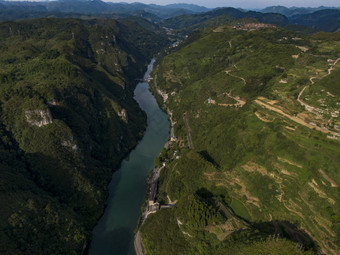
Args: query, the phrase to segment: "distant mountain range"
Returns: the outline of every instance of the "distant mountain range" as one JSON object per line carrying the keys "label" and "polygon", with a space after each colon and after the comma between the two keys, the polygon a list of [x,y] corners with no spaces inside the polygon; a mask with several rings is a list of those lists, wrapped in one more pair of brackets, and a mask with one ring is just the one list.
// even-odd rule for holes
{"label": "distant mountain range", "polygon": [[339,7],[329,7],[321,6],[316,8],[306,7],[292,7],[288,8],[284,6],[270,6],[260,10],[260,12],[265,13],[279,13],[288,17],[294,16],[297,15],[303,15],[308,14],[322,10],[329,9],[340,9]]}
{"label": "distant mountain range", "polygon": [[274,24],[280,26],[284,26],[290,23],[286,16],[276,13],[264,13],[252,11],[241,11],[241,10],[229,7],[224,8],[217,8],[207,12],[188,15],[182,15],[177,17],[173,17],[162,21],[161,24],[166,27],[174,29],[179,29],[186,33],[189,33],[196,28],[216,26],[217,25],[242,19],[255,19],[260,22]]}
{"label": "distant mountain range", "polygon": [[340,31],[340,9],[325,9],[308,14],[291,16],[293,17],[290,18],[291,23],[296,24],[304,25],[310,27],[316,28],[318,30],[327,31],[329,32]]}
{"label": "distant mountain range", "polygon": [[44,12],[76,13],[89,14],[127,14],[132,15],[142,11],[151,13],[161,18],[167,18],[184,14],[188,14],[209,11],[210,9],[201,6],[190,4],[173,4],[162,6],[154,4],[132,3],[131,4],[125,3],[114,3],[104,2],[100,0],[58,0],[60,1],[38,2],[20,2],[16,1],[12,2],[6,1],[0,1],[0,10],[14,11],[23,10],[27,11]]}
{"label": "distant mountain range", "polygon": [[[146,117],[134,99],[134,88],[152,57],[157,59],[151,76],[150,89],[168,113],[172,128],[171,139],[154,162],[158,173],[163,165],[157,187],[156,202],[167,207],[149,216],[139,229],[144,253],[168,255],[179,254],[220,254],[229,255],[290,254],[310,255],[315,254],[340,255],[339,167],[340,163],[340,117],[338,103],[340,99],[340,32],[326,33],[315,30],[336,31],[340,30],[340,10],[336,8],[327,9],[271,7],[261,12],[230,8],[211,9],[189,4],[173,4],[165,6],[137,3],[109,3],[98,0],[68,0],[32,2],[13,2],[0,0],[0,206],[0,254],[85,254],[95,225],[103,213],[113,171],[143,135],[147,122]],[[120,242],[130,248],[132,234],[122,225],[117,229],[108,231],[110,247]]]}
{"label": "distant mountain range", "polygon": [[340,7],[328,7],[322,6],[315,8],[305,8],[293,7],[289,8],[282,6],[272,6],[264,9],[259,12],[266,13],[278,13],[287,16],[291,24],[295,24],[302,25],[315,28],[315,29],[320,30],[331,32],[338,31],[340,28]]}
{"label": "distant mountain range", "polygon": [[159,23],[170,28],[191,30],[195,28],[220,24],[244,18],[255,18],[260,22],[273,24],[283,26],[290,24],[307,26],[319,30],[333,32],[340,29],[340,8],[322,6],[315,8],[309,8],[293,7],[289,8],[282,6],[271,6],[257,12],[233,8],[221,8],[211,9],[197,5],[180,3],[176,4],[171,4],[163,6],[154,4],[134,3],[118,3],[104,2],[100,0],[62,0],[56,1],[34,2],[5,1],[0,0],[0,21],[26,19],[46,17],[70,18],[95,18],[93,17],[120,18],[130,16],[137,16],[152,22]]}

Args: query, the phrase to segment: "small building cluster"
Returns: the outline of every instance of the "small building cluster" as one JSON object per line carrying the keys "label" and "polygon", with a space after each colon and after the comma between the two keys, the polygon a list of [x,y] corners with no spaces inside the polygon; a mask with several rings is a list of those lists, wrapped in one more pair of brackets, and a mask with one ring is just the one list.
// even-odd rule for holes
{"label": "small building cluster", "polygon": [[235,25],[233,28],[238,30],[242,30],[251,31],[256,30],[262,28],[275,28],[276,26],[271,24],[257,23],[250,23],[244,24],[238,23],[236,27]]}
{"label": "small building cluster", "polygon": [[212,99],[211,98],[210,96],[208,99],[208,104],[216,104],[216,101]]}

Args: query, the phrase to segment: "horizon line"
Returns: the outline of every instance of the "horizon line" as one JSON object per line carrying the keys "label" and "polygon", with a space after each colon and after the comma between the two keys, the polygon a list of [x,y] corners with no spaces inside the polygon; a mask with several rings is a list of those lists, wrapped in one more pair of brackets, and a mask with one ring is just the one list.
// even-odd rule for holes
{"label": "horizon line", "polygon": [[[164,6],[180,4],[193,5],[210,9],[223,8],[238,8],[248,10],[260,10],[271,7],[275,7],[296,8],[314,8],[314,9],[323,7],[326,8],[340,8],[340,4],[339,6],[332,5],[334,6],[328,5],[309,6],[305,5],[285,5],[281,4],[275,5],[267,5],[263,7],[244,7],[232,5],[228,6],[223,6],[217,5],[214,7],[208,7],[208,6],[197,3],[187,3],[183,2],[169,3],[165,3],[161,4],[157,3],[147,3],[140,1],[135,1],[131,2],[125,1],[103,0],[98,0],[96,1],[101,1],[107,3],[128,4],[132,4],[139,3],[147,5],[151,5]],[[39,3],[54,2],[58,2],[61,0],[0,0],[0,2],[32,2]],[[79,0],[82,1],[95,1],[93,0]]]}

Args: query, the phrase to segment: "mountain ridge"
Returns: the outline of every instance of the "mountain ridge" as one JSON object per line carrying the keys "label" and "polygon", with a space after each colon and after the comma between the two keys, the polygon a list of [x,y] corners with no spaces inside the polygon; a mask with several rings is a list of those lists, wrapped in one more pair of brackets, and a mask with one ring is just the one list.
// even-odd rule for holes
{"label": "mountain ridge", "polygon": [[0,212],[0,254],[50,254],[54,253],[77,254],[82,253],[85,246],[91,237],[92,229],[103,212],[112,172],[119,164],[121,160],[136,144],[143,134],[146,125],[145,116],[133,98],[133,92],[137,77],[142,77],[147,64],[154,54],[168,43],[167,39],[143,28],[133,21],[99,20],[84,21],[73,19],[44,19],[0,23],[1,53],[0,70],[0,152],[5,157],[0,157],[0,203],[7,206]]}
{"label": "mountain ridge", "polygon": [[313,8],[311,7],[294,7],[276,6],[269,6],[259,11],[262,12],[270,12],[279,13],[289,17],[296,15],[306,14],[315,12],[320,10],[329,9],[340,9],[340,7],[331,7],[321,6]]}

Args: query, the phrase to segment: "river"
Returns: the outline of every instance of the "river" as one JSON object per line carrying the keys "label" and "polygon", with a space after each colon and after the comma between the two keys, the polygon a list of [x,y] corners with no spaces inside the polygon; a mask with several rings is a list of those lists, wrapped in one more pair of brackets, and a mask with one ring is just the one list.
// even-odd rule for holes
{"label": "river", "polygon": [[[93,235],[89,250],[89,255],[129,255],[135,254],[133,245],[134,233],[138,219],[141,214],[141,207],[144,203],[147,175],[152,168],[155,157],[158,156],[165,144],[169,135],[169,122],[167,116],[159,107],[154,97],[149,90],[149,86],[147,82],[138,83],[134,92],[134,98],[147,115],[147,127],[143,138],[138,144],[122,162],[120,169],[113,174],[112,180],[109,186],[109,195],[105,212],[93,231]],[[154,60],[152,60],[145,74],[144,78],[148,77],[153,68]]]}

